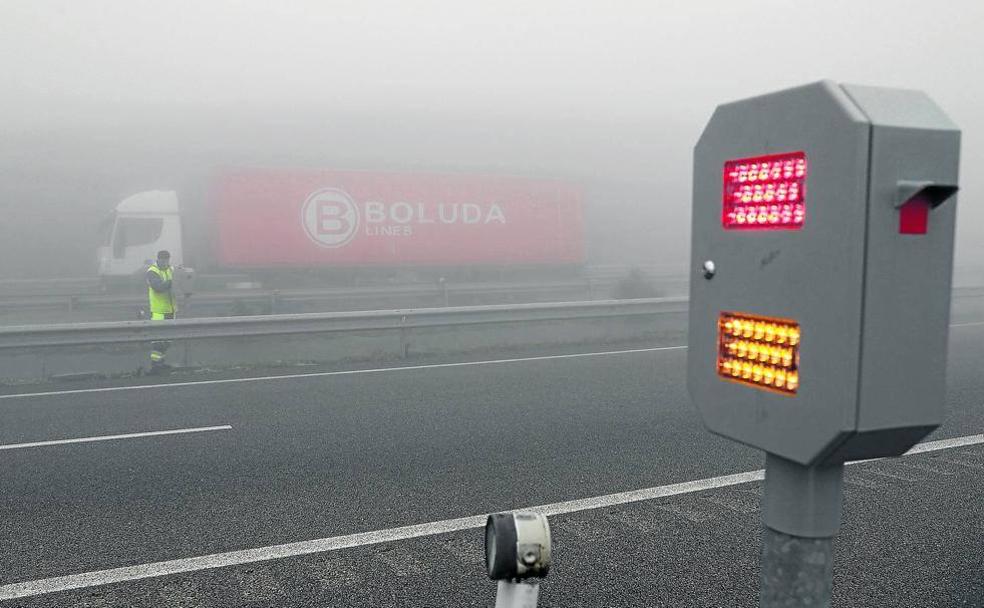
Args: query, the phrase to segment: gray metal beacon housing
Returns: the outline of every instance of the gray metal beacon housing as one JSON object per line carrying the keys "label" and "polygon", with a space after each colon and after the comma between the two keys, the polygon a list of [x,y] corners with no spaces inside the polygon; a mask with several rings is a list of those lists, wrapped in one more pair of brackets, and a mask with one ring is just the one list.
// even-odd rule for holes
{"label": "gray metal beacon housing", "polygon": [[900,455],[941,424],[943,416],[945,359],[948,333],[960,131],[931,100],[917,91],[846,85],[823,82],[718,106],[695,149],[688,368],[688,389],[708,429],[804,467],[835,465],[847,460]]}

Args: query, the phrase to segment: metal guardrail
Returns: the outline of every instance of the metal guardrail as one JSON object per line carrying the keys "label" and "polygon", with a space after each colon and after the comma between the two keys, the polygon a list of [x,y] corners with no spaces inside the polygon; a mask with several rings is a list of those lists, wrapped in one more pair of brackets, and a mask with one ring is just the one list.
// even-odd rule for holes
{"label": "metal guardrail", "polygon": [[[84,277],[31,279],[0,279],[0,298],[13,300],[27,298],[60,297],[72,297],[98,295],[106,291],[103,279],[94,276]],[[585,279],[615,279],[627,277],[633,269],[641,271],[647,276],[669,276],[685,274],[685,269],[676,265],[626,264],[611,264],[609,265],[591,265],[583,267],[581,276]],[[198,274],[197,279],[199,286],[210,285],[212,290],[227,284],[250,281],[250,275],[245,273],[239,274]],[[134,285],[138,287],[141,283],[140,277],[134,277]],[[363,287],[370,285],[359,285]]]}
{"label": "metal guardrail", "polygon": [[[438,297],[442,295],[461,296],[496,294],[507,296],[539,291],[562,290],[580,290],[610,288],[616,283],[617,279],[587,279],[566,281],[511,283],[478,283],[435,285],[406,285],[319,289],[245,289],[195,293],[191,298],[191,303],[216,304],[257,301],[266,301],[272,298],[284,302],[314,300],[354,300],[366,298],[393,297]],[[143,292],[134,294],[50,295],[37,296],[33,295],[0,298],[0,308],[41,308],[138,306],[146,304],[146,296]]]}
{"label": "metal guardrail", "polygon": [[[609,268],[595,269],[582,278],[550,281],[534,281],[376,285],[350,287],[274,289],[267,288],[197,291],[188,299],[182,298],[182,308],[195,316],[232,314],[231,307],[267,313],[286,312],[302,312],[305,307],[326,310],[352,310],[366,303],[390,307],[487,304],[514,301],[592,300],[598,298],[620,297],[616,292],[621,281],[625,280],[627,271],[620,274]],[[0,313],[9,314],[40,312],[118,311],[120,316],[128,316],[146,305],[146,296],[139,288],[125,293],[40,293],[30,290],[11,294],[0,287]],[[687,277],[643,275],[653,287],[664,286],[672,293],[683,291],[679,285],[685,285]]]}
{"label": "metal guardrail", "polygon": [[28,297],[61,296],[66,297],[99,293],[101,289],[100,280],[96,277],[84,277],[80,278],[38,279],[10,279],[0,280],[0,297]]}
{"label": "metal guardrail", "polygon": [[[357,306],[359,302],[375,302],[382,298],[397,299],[417,303],[422,300],[435,304],[487,297],[495,297],[499,299],[520,298],[539,299],[573,297],[588,299],[610,297],[619,280],[614,278],[595,278],[591,279],[530,283],[483,284],[479,283],[428,285],[371,286],[351,288],[278,290],[274,289],[251,289],[196,293],[189,300],[182,300],[182,308],[194,310],[202,308],[215,314],[214,307],[263,304],[271,313],[283,305],[313,303]],[[97,309],[137,309],[146,306],[146,295],[113,294],[91,294],[93,295],[0,297],[0,312],[18,311],[65,310],[69,312]],[[976,297],[984,295],[984,286],[963,286],[954,288],[953,297]],[[652,281],[653,285],[674,292],[686,278],[676,276],[667,283],[665,279]]]}
{"label": "metal guardrail", "polygon": [[474,325],[642,316],[685,311],[689,299],[685,297],[644,299],[431,308],[395,310],[183,319],[165,322],[139,321],[122,322],[13,326],[0,328],[0,350],[79,346],[143,342],[158,340],[177,340],[383,330],[443,327]]}
{"label": "metal guardrail", "polygon": [[[108,322],[42,325],[0,326],[0,350],[49,347],[141,342],[157,340],[178,340],[356,331],[385,330],[464,325],[637,316],[686,311],[688,297],[681,297],[472,306],[341,312],[195,318],[179,319],[165,323],[146,321]],[[954,288],[954,297],[984,297],[984,287]]]}

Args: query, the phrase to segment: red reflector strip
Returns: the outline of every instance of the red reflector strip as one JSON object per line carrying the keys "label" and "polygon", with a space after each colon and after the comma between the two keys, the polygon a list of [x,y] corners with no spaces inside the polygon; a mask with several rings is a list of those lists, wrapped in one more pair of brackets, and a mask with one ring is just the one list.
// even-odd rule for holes
{"label": "red reflector strip", "polygon": [[788,395],[795,395],[799,387],[799,370],[800,326],[795,321],[737,313],[724,312],[719,315],[717,373],[721,378]]}
{"label": "red reflector strip", "polygon": [[899,232],[902,234],[926,234],[928,227],[928,220],[930,205],[928,201],[920,198],[916,198],[909,201],[900,207],[899,224]]}
{"label": "red reflector strip", "polygon": [[800,229],[805,221],[807,161],[805,152],[795,152],[730,160],[725,163],[723,171],[723,195],[722,226],[727,229],[751,229],[758,230],[781,229]]}

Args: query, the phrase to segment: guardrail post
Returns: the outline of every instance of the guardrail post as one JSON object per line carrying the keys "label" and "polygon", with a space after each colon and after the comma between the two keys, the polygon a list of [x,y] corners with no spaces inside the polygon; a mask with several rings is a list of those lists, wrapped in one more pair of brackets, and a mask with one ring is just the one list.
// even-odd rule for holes
{"label": "guardrail post", "polygon": [[401,358],[408,358],[410,346],[409,339],[409,329],[407,326],[407,316],[403,315],[400,320],[400,330],[399,334],[400,338],[400,354]]}
{"label": "guardrail post", "polygon": [[[181,317],[191,317],[191,312],[190,307],[192,294],[190,293],[182,293],[182,304],[179,313]],[[190,341],[185,340],[180,343],[182,348],[182,367],[186,368],[190,366]]]}
{"label": "guardrail post", "polygon": [[446,278],[442,276],[438,279],[438,283],[441,289],[443,305],[445,307],[449,307],[449,289]]}

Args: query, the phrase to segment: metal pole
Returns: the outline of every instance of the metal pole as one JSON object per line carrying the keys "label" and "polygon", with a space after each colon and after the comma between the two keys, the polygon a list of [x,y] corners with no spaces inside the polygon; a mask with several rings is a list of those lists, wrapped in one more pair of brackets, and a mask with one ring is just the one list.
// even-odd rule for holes
{"label": "metal pole", "polygon": [[843,464],[807,467],[768,453],[766,463],[765,493],[763,497],[763,547],[762,551],[760,608],[789,608],[807,606],[819,608],[829,608],[831,600],[833,539],[841,523]]}
{"label": "metal pole", "polygon": [[761,608],[788,608],[808,606],[822,608],[831,606],[833,538],[803,538],[776,531],[766,526],[763,530],[763,544],[761,568]]}
{"label": "metal pole", "polygon": [[539,583],[517,582],[501,580],[498,582],[495,608],[536,608],[538,601]]}

